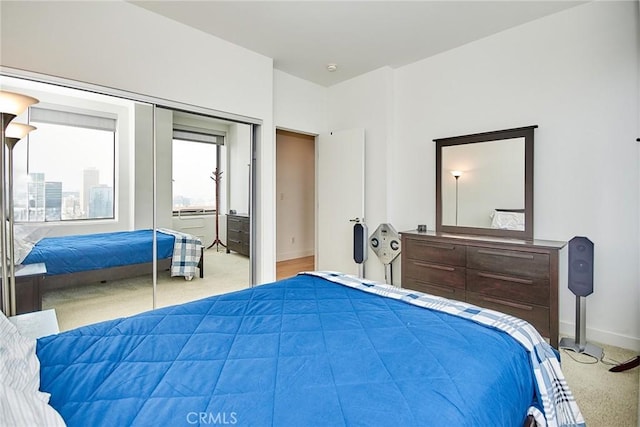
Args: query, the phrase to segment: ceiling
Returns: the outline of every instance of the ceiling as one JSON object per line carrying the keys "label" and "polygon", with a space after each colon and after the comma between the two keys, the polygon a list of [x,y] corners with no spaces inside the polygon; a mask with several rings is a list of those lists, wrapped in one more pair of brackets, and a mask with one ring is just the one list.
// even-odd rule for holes
{"label": "ceiling", "polygon": [[[583,3],[586,1],[554,0],[528,1],[513,0],[485,1],[481,0],[463,1],[453,0],[439,1],[235,1],[144,0],[131,2],[143,8],[274,59],[274,68],[323,86],[330,86],[384,66],[396,68]],[[337,70],[331,73],[327,70],[327,64],[337,64]]]}

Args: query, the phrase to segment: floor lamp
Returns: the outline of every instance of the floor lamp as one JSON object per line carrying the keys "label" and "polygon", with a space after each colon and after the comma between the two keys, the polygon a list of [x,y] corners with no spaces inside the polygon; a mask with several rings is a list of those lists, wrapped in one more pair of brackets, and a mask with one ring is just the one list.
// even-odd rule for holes
{"label": "floor lamp", "polygon": [[455,225],[458,225],[458,181],[460,177],[463,173],[462,171],[454,170],[456,171],[451,171],[451,174],[454,176],[456,185],[455,196]]}
{"label": "floor lamp", "polygon": [[[31,105],[38,103],[37,99],[21,94],[5,91],[0,91],[0,118],[2,146],[0,150],[0,188],[2,192],[0,203],[0,220],[2,225],[0,229],[0,247],[1,257],[0,264],[2,271],[2,311],[7,315],[14,315],[16,310],[15,291],[15,273],[13,227],[13,174],[12,153],[14,145],[34,128],[30,126],[13,124],[9,126],[14,118],[21,114]],[[5,152],[5,144],[8,149],[8,168],[6,167]],[[9,218],[9,226],[7,235],[7,218]]]}

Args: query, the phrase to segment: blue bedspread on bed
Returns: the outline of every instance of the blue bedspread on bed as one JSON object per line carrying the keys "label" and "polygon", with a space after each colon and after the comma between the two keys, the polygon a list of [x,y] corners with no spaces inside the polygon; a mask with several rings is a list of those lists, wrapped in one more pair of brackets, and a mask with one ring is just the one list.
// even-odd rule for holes
{"label": "blue bedspread on bed", "polygon": [[51,393],[51,404],[70,426],[181,425],[209,425],[213,424],[299,426],[380,425],[401,426],[521,426],[534,396],[534,382],[528,352],[507,334],[461,318],[350,288],[313,276],[301,275],[279,282],[94,325],[39,339],[36,352],[41,362],[41,390]]}
{"label": "blue bedspread on bed", "polygon": [[[48,275],[62,274],[142,263],[152,262],[152,229],[130,231],[42,238],[37,243],[21,264],[45,263]],[[157,232],[158,260],[171,257],[173,250],[174,237],[163,233]]]}

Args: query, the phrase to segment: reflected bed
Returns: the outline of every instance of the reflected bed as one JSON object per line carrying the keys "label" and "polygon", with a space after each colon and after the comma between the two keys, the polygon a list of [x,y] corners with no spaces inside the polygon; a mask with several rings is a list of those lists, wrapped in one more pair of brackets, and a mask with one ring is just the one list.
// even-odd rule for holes
{"label": "reflected bed", "polygon": [[[153,268],[153,256],[152,245],[153,231],[149,229],[141,230],[56,237],[45,237],[37,242],[22,262],[23,265],[41,263],[46,265],[47,275],[43,285],[43,291],[105,281],[122,279],[151,273]],[[162,271],[172,269],[176,237],[173,231],[161,232],[157,232],[157,270]],[[196,267],[199,268],[200,277],[203,278],[203,252],[201,244],[197,249],[197,255],[183,262],[181,275],[179,265],[174,275],[193,276]]]}

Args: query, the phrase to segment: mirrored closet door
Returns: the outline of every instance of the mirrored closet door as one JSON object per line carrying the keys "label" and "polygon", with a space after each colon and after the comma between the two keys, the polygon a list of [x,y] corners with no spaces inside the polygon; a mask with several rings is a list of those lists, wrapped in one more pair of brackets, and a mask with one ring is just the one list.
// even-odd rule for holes
{"label": "mirrored closet door", "polygon": [[244,288],[250,284],[250,214],[251,150],[252,138],[251,125],[222,119],[204,114],[158,106],[155,111],[156,167],[156,200],[157,222],[160,235],[171,230],[197,238],[203,247],[185,242],[184,254],[200,259],[200,267],[194,269],[189,266],[185,272],[173,266],[170,280],[159,280],[156,293],[158,306],[171,305]]}
{"label": "mirrored closet door", "polygon": [[[159,106],[154,99],[70,82],[11,75],[0,75],[1,90],[32,96],[40,101],[15,120],[37,128],[12,148],[13,203],[10,210],[14,220],[16,267],[15,291],[18,313],[54,308],[62,330],[197,299],[251,286],[251,226],[252,138],[254,125],[217,117],[215,113],[194,107],[196,113],[177,104]],[[200,262],[189,270],[190,261],[183,257],[187,243],[195,241],[190,256]],[[184,265],[176,267],[176,259]]]}

